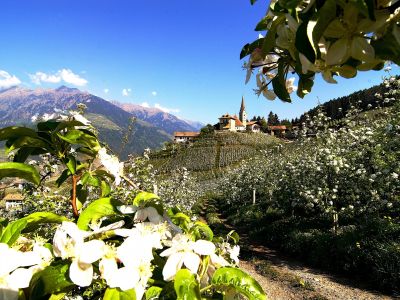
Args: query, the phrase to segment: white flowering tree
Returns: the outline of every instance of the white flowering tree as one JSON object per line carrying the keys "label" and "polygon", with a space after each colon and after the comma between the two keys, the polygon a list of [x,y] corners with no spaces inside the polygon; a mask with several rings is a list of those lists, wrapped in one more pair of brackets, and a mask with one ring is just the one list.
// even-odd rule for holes
{"label": "white flowering tree", "polygon": [[[351,0],[347,1],[331,0],[324,1],[306,0],[295,1],[281,0],[272,0],[266,15],[256,26],[256,31],[266,33],[264,37],[261,33],[257,40],[244,46],[240,55],[241,58],[249,56],[248,62],[244,64],[248,71],[246,82],[250,79],[252,72],[256,69],[257,94],[262,95],[271,100],[277,97],[283,101],[291,102],[290,93],[297,90],[297,95],[302,98],[311,91],[316,74],[321,73],[324,80],[330,83],[336,83],[334,76],[349,78],[355,77],[359,71],[382,70],[386,61],[400,64],[400,1],[389,1]],[[298,77],[298,87],[293,86],[294,78],[288,76],[295,73]],[[257,0],[250,0],[253,5]]]}
{"label": "white flowering tree", "polygon": [[[55,182],[59,185],[71,185],[71,217],[58,215],[50,211],[36,212],[13,221],[0,220],[0,298],[13,300],[66,299],[83,296],[87,299],[119,300],[124,299],[235,299],[241,294],[252,300],[266,299],[263,290],[253,278],[238,268],[238,250],[236,235],[230,234],[224,238],[214,236],[212,231],[205,223],[197,221],[177,208],[166,208],[161,198],[155,194],[139,190],[131,178],[124,175],[123,164],[100,144],[89,123],[80,115],[73,114],[37,123],[37,130],[21,127],[8,127],[0,130],[0,139],[6,141],[7,152],[14,151],[13,162],[0,163],[0,179],[7,177],[20,177],[39,187],[47,175],[39,171],[34,164],[24,163],[30,155],[48,154],[62,170]],[[98,189],[99,198],[79,206],[79,190],[87,188]],[[131,189],[136,189],[134,197],[125,197],[121,191],[113,193],[117,186],[127,189],[126,184],[131,185]],[[37,229],[45,225],[48,232],[42,237]]]}

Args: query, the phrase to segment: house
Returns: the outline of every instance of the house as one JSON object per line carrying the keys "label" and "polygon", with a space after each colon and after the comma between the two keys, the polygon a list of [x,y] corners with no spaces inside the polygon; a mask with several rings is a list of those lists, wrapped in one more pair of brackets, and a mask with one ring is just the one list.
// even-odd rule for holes
{"label": "house", "polygon": [[200,135],[200,133],[198,132],[174,132],[174,142],[177,143],[188,142],[192,141]]}
{"label": "house", "polygon": [[259,125],[257,121],[250,121],[252,122],[247,122],[246,126],[246,130],[248,131],[255,132],[261,132],[261,126]]}
{"label": "house", "polygon": [[245,110],[245,105],[244,98],[243,96],[239,113],[239,117],[236,115],[232,116],[228,113],[223,115],[219,118],[219,122],[216,129],[222,131],[230,131],[234,132],[241,131],[245,131],[260,132],[260,125],[256,122],[247,122],[247,114]]}
{"label": "house", "polygon": [[273,126],[268,126],[268,133],[273,136],[275,135],[280,136],[284,135],[287,129],[288,128],[284,125],[277,125]]}
{"label": "house", "polygon": [[3,199],[4,204],[7,211],[17,209],[21,209],[23,204],[24,198],[24,197],[22,194],[18,193],[9,193],[11,194],[7,194]]}

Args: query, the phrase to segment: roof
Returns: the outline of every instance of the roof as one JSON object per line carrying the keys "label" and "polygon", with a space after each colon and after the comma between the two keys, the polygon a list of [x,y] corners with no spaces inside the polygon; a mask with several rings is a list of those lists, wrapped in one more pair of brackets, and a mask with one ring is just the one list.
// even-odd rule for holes
{"label": "roof", "polygon": [[268,126],[268,129],[271,130],[285,130],[288,128],[284,125],[277,125],[275,126]]}
{"label": "roof", "polygon": [[239,119],[236,115],[232,118],[235,120],[235,126],[244,126],[244,125]]}
{"label": "roof", "polygon": [[249,121],[251,122],[247,122],[246,126],[247,124],[247,126],[255,124],[259,125],[258,124],[258,122],[256,121]]}
{"label": "roof", "polygon": [[226,115],[222,115],[219,119],[233,119],[235,118],[231,116],[228,114],[224,114]]}
{"label": "roof", "polygon": [[200,133],[198,132],[174,132],[174,136],[177,137],[195,137],[199,136]]}
{"label": "roof", "polygon": [[3,200],[8,201],[20,201],[24,200],[24,196],[21,194],[17,193],[13,193],[11,194],[7,194],[3,199]]}

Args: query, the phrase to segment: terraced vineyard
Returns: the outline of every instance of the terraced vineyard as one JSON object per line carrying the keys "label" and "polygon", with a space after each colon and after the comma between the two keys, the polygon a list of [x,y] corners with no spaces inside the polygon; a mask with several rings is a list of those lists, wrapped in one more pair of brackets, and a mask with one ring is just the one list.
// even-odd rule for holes
{"label": "terraced vineyard", "polygon": [[198,172],[211,171],[215,171],[239,162],[250,157],[257,155],[263,150],[280,143],[279,139],[260,133],[259,134],[251,133],[240,133],[225,132],[217,133],[211,137],[202,138],[191,144],[174,144],[170,145],[164,150],[154,153],[150,156],[152,164],[159,170],[163,172],[167,172],[175,169],[184,167],[191,171]]}

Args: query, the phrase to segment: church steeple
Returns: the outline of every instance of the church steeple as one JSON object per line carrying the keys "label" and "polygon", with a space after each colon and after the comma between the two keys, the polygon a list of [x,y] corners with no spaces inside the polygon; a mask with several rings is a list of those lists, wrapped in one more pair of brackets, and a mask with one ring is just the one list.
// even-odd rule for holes
{"label": "church steeple", "polygon": [[241,104],[240,113],[244,111],[245,111],[245,110],[244,95],[243,97],[242,95],[242,100]]}
{"label": "church steeple", "polygon": [[242,122],[245,127],[247,123],[247,115],[245,111],[245,107],[244,96],[242,96],[242,100],[239,114],[239,118],[241,122]]}

